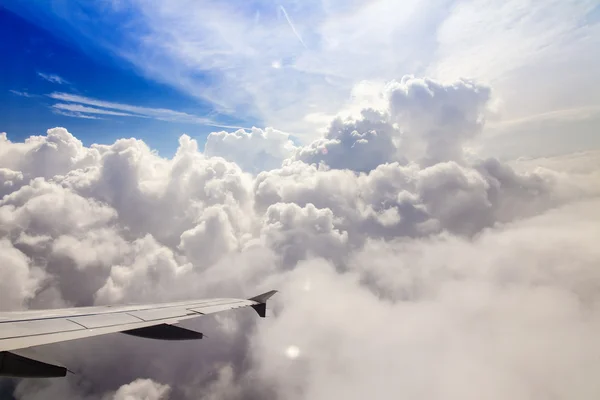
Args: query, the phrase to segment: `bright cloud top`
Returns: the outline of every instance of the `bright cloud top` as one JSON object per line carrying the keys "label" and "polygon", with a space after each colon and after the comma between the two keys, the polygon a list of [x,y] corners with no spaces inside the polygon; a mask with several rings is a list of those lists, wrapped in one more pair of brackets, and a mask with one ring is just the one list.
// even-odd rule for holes
{"label": "bright cloud top", "polygon": [[[352,118],[333,118],[325,135],[305,145],[293,144],[288,135],[275,129],[212,133],[203,148],[188,136],[181,136],[175,156],[162,159],[141,140],[121,139],[112,144],[85,146],[63,127],[17,144],[0,135],[0,308],[9,309],[171,300],[203,296],[244,295],[275,287],[282,292],[273,302],[270,318],[257,323],[254,315],[243,312],[195,321],[210,342],[160,345],[119,335],[61,344],[43,350],[60,355],[78,374],[61,381],[20,382],[13,393],[18,400],[51,397],[97,399],[149,398],[303,399],[416,397],[434,399],[490,398],[495,399],[596,399],[600,394],[596,381],[600,368],[597,338],[600,333],[598,224],[600,201],[599,154],[592,152],[546,160],[519,160],[514,167],[495,159],[480,158],[467,148],[484,128],[492,96],[492,88],[472,80],[441,81],[409,76],[382,84],[371,106],[352,113]],[[137,109],[85,100],[81,105],[140,115]]]}

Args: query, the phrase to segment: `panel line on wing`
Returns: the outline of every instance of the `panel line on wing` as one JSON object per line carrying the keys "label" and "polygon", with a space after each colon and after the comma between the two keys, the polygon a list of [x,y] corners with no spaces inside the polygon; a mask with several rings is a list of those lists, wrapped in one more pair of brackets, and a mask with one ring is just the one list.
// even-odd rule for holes
{"label": "panel line on wing", "polygon": [[74,323],[80,326],[85,329],[89,329],[89,328],[79,323],[68,318],[66,320],[70,322]]}
{"label": "panel line on wing", "polygon": [[137,316],[130,313],[131,312],[126,312],[126,314],[131,316],[143,322],[147,322],[147,321]]}
{"label": "panel line on wing", "polygon": [[81,314],[61,315],[31,318],[23,318],[15,320],[0,320],[0,324],[6,324],[23,322],[34,321],[51,320],[71,318],[85,317],[98,315],[117,314],[165,309],[174,308],[202,307],[218,305],[223,305],[240,302],[230,299],[219,299],[217,300],[206,300],[197,302],[187,303],[184,302],[173,305],[152,307],[145,307],[133,309],[121,310],[106,310],[106,312],[98,312]]}
{"label": "panel line on wing", "polygon": [[[198,314],[206,315],[202,313],[194,310],[186,310],[194,313],[182,316],[176,317],[168,317],[156,319],[148,321],[140,320],[140,322],[121,323],[106,325],[95,327],[86,327],[81,324],[66,318],[64,320],[75,324],[83,328],[81,329],[73,329],[64,331],[65,332],[72,331],[91,330],[104,328],[108,328],[118,326],[130,326],[134,327],[143,324],[155,322],[159,323],[162,321],[173,321],[181,317],[188,318]],[[13,336],[5,337],[0,337],[0,343],[5,340],[31,337],[42,336],[50,334],[56,334],[63,333],[63,331],[55,331],[57,332],[46,332]],[[23,322],[30,322],[30,320],[27,320]],[[91,315],[97,315],[96,313]]]}
{"label": "panel line on wing", "polygon": [[[24,322],[35,321],[52,320],[72,318],[89,316],[100,315],[102,313],[90,313],[88,314],[81,314],[71,315],[67,316],[63,315],[48,317],[29,318],[25,319],[12,320],[0,321],[0,324],[20,323]],[[126,311],[116,311],[112,313],[120,313]]]}

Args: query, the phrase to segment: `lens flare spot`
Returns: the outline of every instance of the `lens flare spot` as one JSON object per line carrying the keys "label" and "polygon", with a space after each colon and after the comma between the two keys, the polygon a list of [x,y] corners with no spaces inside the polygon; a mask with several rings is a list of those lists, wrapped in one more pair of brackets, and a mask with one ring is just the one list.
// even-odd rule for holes
{"label": "lens flare spot", "polygon": [[300,350],[297,346],[291,345],[286,348],[285,353],[286,357],[287,357],[290,359],[294,359],[298,358],[300,354]]}
{"label": "lens flare spot", "polygon": [[311,282],[308,279],[304,284],[302,288],[303,288],[304,291],[310,291],[312,288]]}

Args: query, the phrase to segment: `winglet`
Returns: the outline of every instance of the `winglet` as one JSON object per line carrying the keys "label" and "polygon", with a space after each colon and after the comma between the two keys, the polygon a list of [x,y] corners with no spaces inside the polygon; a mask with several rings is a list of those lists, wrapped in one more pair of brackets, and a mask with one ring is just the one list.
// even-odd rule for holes
{"label": "winglet", "polygon": [[272,290],[267,292],[251,298],[247,300],[249,300],[258,303],[251,306],[256,312],[257,312],[260,317],[264,318],[266,315],[266,301],[276,293],[277,293],[277,290]]}

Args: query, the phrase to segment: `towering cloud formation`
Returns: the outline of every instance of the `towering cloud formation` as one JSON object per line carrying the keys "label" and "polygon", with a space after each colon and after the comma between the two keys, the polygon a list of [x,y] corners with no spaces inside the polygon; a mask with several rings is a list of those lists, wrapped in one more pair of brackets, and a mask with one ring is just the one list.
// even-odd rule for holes
{"label": "towering cloud formation", "polygon": [[433,165],[440,162],[453,161],[461,162],[463,158],[463,146],[480,132],[483,126],[486,109],[491,97],[491,89],[471,81],[461,80],[453,83],[445,84],[429,79],[418,79],[411,76],[405,76],[399,81],[393,81],[387,84],[382,95],[387,104],[382,110],[367,109],[363,110],[359,119],[334,120],[325,138],[315,141],[309,146],[298,151],[296,158],[312,164],[321,161],[334,168],[367,172],[386,162],[398,161],[402,163],[413,161],[425,166]]}
{"label": "towering cloud formation", "polygon": [[443,84],[430,79],[417,79],[411,76],[406,76],[399,82],[391,82],[387,87],[390,104],[390,112],[393,120],[401,126],[406,133],[408,141],[424,145],[422,162],[428,165],[446,161],[461,161],[463,154],[463,145],[480,133],[483,127],[485,110],[491,97],[491,92],[490,88],[472,81],[462,80],[448,84]]}
{"label": "towering cloud formation", "polygon": [[495,159],[468,161],[463,149],[482,130],[491,89],[471,81],[448,83],[407,77],[384,86],[385,107],[363,110],[359,118],[334,120],[325,136],[305,146],[293,146],[286,135],[274,130],[210,134],[204,153],[185,135],[173,159],[160,158],[140,140],[122,139],[111,145],[85,146],[63,127],[16,144],[0,136],[0,308],[10,309],[170,300],[208,296],[244,296],[275,287],[282,291],[273,302],[271,318],[257,322],[252,312],[201,318],[191,323],[209,336],[200,343],[159,343],[115,335],[49,346],[33,350],[66,363],[78,374],[60,381],[18,383],[12,395],[20,400],[55,397],[85,399],[249,399],[293,399],[421,397],[435,399],[494,398],[536,399],[597,398],[600,393],[595,381],[600,369],[597,338],[600,333],[598,252],[600,191],[597,153],[586,153],[580,166],[572,156],[567,173],[557,161],[518,163],[518,170]]}

